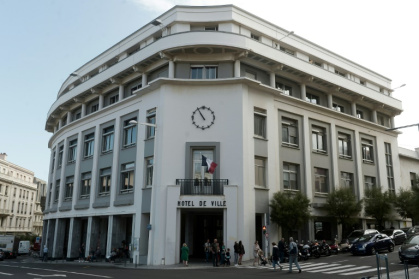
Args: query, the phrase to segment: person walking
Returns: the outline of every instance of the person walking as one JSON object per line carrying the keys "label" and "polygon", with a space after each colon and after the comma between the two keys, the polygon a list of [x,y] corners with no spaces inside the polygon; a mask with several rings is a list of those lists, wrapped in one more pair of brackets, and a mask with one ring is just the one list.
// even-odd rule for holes
{"label": "person walking", "polygon": [[278,265],[281,271],[283,269],[282,265],[280,265],[279,260],[279,249],[276,243],[274,242],[272,242],[272,247],[273,245],[272,252],[272,264],[275,271],[276,269],[276,265]]}
{"label": "person walking", "polygon": [[189,249],[186,243],[183,243],[183,245],[181,249],[181,258],[183,262],[184,266],[188,266],[189,250]]}
{"label": "person walking", "polygon": [[219,266],[218,261],[219,245],[216,238],[215,240],[214,238],[214,241],[211,246],[211,251],[213,259],[213,267],[217,267]]}
{"label": "person walking", "polygon": [[242,258],[245,253],[244,244],[243,246],[241,239],[239,242],[239,256],[238,265],[242,265]]}
{"label": "person walking", "polygon": [[44,245],[43,253],[43,257],[42,261],[45,262],[47,262],[48,258],[48,249],[47,245]]}
{"label": "person walking", "polygon": [[79,249],[79,262],[84,262],[85,250],[85,245],[83,242]]}
{"label": "person walking", "polygon": [[284,262],[285,248],[285,243],[284,238],[281,238],[281,239],[278,244],[279,254],[279,263],[283,263]]}
{"label": "person walking", "polygon": [[209,261],[209,257],[211,252],[210,249],[211,251],[211,244],[209,239],[208,237],[207,242],[204,243],[205,260],[205,262],[208,262]]}
{"label": "person walking", "polygon": [[299,271],[300,274],[302,271],[298,263],[298,247],[296,243],[294,242],[293,237],[290,237],[289,240],[289,269],[288,273],[292,273],[292,264],[293,262]]}
{"label": "person walking", "polygon": [[223,241],[222,243],[221,241],[220,254],[220,264],[221,266],[225,266],[225,260],[226,248]]}
{"label": "person walking", "polygon": [[256,262],[258,267],[259,265],[259,253],[260,247],[257,240],[256,240],[253,247],[253,253],[254,259],[253,266],[257,265],[256,264]]}
{"label": "person walking", "polygon": [[234,265],[237,266],[238,266],[239,252],[239,245],[237,241],[235,241],[234,246]]}

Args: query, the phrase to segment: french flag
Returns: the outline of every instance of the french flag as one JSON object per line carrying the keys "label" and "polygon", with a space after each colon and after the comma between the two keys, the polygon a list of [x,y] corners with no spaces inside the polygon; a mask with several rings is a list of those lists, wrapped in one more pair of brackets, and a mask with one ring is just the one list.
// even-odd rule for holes
{"label": "french flag", "polygon": [[208,170],[209,173],[213,174],[215,170],[215,169],[217,166],[216,162],[215,164],[211,159],[209,159],[206,157],[202,155],[202,166],[207,166]]}

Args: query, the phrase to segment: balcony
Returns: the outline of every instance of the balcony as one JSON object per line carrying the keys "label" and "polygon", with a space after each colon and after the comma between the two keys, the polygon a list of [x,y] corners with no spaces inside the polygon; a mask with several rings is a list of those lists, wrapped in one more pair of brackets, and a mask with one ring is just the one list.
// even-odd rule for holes
{"label": "balcony", "polygon": [[176,179],[176,185],[180,185],[180,195],[224,195],[224,186],[228,184],[228,179]]}
{"label": "balcony", "polygon": [[34,221],[33,223],[33,227],[42,227],[43,226],[43,222],[41,221]]}
{"label": "balcony", "polygon": [[0,209],[0,217],[5,217],[11,214],[9,209]]}

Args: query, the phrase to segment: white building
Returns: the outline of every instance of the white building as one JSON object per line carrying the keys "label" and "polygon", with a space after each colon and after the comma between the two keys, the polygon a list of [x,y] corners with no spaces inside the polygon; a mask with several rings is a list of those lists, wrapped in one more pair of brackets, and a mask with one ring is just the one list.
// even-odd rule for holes
{"label": "white building", "polygon": [[[42,211],[38,208],[36,199],[38,195],[38,185],[42,185],[42,180],[38,179],[34,176],[34,172],[12,163],[7,160],[7,154],[1,152],[0,157],[0,234],[19,234],[32,233],[36,235],[42,235]],[[46,184],[44,180],[43,185]],[[36,184],[34,181],[38,181]]]}
{"label": "white building", "polygon": [[[279,225],[269,222],[269,202],[276,191],[301,191],[311,199],[313,219],[293,235],[298,239],[313,239],[318,231],[322,231],[327,239],[332,239],[340,229],[322,208],[328,194],[336,187],[351,187],[358,199],[363,198],[364,188],[377,185],[392,192],[397,192],[402,180],[399,165],[397,132],[385,130],[394,127],[394,117],[402,112],[401,102],[393,97],[390,79],[232,5],[202,7],[176,6],[85,64],[71,74],[63,84],[48,114],[46,130],[52,133],[49,143],[52,152],[44,224],[44,238],[54,258],[76,258],[80,244],[85,243],[88,250],[98,246],[107,255],[124,240],[131,244],[133,261],[150,265],[173,264],[179,262],[181,243],[187,242],[193,257],[203,257],[202,245],[207,238],[217,238],[231,248],[236,240],[242,240],[248,252],[256,239],[262,240],[262,225],[267,225],[271,242],[282,236]],[[201,164],[203,155],[218,164],[213,174],[204,173]],[[369,227],[374,225],[374,220],[361,217],[359,226]],[[402,219],[396,219],[394,225],[403,226]]]}

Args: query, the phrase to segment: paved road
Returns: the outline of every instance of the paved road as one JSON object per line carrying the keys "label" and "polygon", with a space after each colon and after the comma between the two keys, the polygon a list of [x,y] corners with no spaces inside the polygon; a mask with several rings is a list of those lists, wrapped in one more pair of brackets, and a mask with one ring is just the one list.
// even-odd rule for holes
{"label": "paved road", "polygon": [[[135,267],[131,264],[112,264],[104,262],[94,263],[86,263],[55,261],[44,263],[27,256],[21,256],[14,260],[6,260],[0,263],[0,278],[36,279],[49,278],[96,279],[121,278],[125,279],[136,278],[188,278],[211,279],[215,276],[219,279],[230,279],[240,277],[240,279],[252,279],[256,277],[277,278],[314,278],[355,278],[359,279],[377,275],[376,256],[353,256],[349,254],[341,254],[300,262],[303,272],[299,275],[294,267],[292,274],[287,273],[289,264],[284,264],[284,270],[275,270],[270,266],[252,266],[252,262],[247,262],[241,266],[224,268],[224,267],[213,268],[211,264],[207,264],[200,261],[192,261],[187,268],[182,265],[168,266],[157,268],[142,266]],[[404,276],[403,265],[399,263],[397,252],[388,253],[389,263],[389,271],[393,274],[397,271]],[[409,278],[419,278],[419,271],[416,265],[410,265],[411,272],[418,272]]]}

